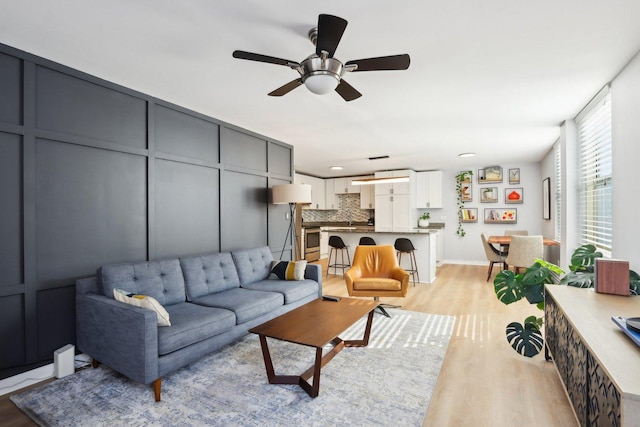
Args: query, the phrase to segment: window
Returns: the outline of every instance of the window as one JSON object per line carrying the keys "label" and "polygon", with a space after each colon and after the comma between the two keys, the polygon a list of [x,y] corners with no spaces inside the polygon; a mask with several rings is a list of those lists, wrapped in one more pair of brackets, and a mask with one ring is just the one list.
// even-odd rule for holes
{"label": "window", "polygon": [[562,223],[562,181],[561,148],[559,140],[553,147],[554,161],[555,185],[555,241],[561,241]]}
{"label": "window", "polygon": [[579,203],[579,240],[581,244],[593,244],[602,252],[605,257],[611,257],[612,247],[612,171],[611,154],[612,150],[611,127],[611,105],[609,87],[607,86],[594,98],[576,118],[578,137],[578,181]]}

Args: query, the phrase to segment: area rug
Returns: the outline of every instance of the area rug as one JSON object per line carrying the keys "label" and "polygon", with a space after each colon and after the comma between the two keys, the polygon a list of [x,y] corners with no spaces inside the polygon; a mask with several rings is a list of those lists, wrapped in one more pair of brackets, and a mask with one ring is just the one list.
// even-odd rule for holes
{"label": "area rug", "polygon": [[[26,392],[12,396],[11,400],[37,423],[44,426],[201,426],[206,425],[229,426],[277,426],[384,425],[421,426],[440,370],[455,321],[454,317],[392,309],[390,319],[376,313],[368,348],[346,348],[322,369],[319,396],[311,399],[298,385],[268,385],[258,337],[253,334],[163,378],[161,402],[155,403],[151,387],[134,382],[102,365],[98,369],[88,368]],[[276,374],[299,374],[313,364],[315,349],[270,339],[269,343]],[[366,316],[340,336],[344,339],[358,339],[362,337]]]}

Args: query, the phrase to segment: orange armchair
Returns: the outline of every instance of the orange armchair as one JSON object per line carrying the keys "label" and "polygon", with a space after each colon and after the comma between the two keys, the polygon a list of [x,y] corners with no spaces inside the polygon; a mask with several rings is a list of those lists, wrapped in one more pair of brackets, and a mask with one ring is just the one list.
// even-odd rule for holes
{"label": "orange armchair", "polygon": [[[349,296],[371,296],[377,301],[382,297],[406,297],[410,275],[398,265],[394,247],[390,245],[378,245],[376,246],[357,246],[354,255],[352,266],[344,275]],[[380,307],[383,314],[388,315],[384,309]]]}

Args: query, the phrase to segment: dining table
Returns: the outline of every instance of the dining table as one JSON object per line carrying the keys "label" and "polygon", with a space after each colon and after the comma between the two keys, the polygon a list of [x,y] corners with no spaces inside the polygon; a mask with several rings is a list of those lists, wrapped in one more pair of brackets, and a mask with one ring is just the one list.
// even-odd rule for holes
{"label": "dining table", "polygon": [[[508,246],[511,242],[511,235],[491,235],[487,240],[488,243],[493,244],[497,244],[503,246]],[[543,238],[543,245],[548,246],[559,246],[560,244],[558,241],[544,237]]]}

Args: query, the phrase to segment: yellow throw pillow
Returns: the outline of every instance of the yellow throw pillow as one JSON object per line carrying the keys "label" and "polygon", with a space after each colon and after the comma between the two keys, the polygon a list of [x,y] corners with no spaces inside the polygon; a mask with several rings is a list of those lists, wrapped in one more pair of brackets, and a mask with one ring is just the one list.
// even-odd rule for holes
{"label": "yellow throw pillow", "polygon": [[124,290],[118,289],[114,289],[113,292],[114,298],[118,301],[126,303],[135,306],[152,310],[157,314],[157,321],[159,326],[171,326],[169,315],[165,308],[154,298],[149,296],[130,293]]}
{"label": "yellow throw pillow", "polygon": [[290,280],[304,280],[304,275],[307,264],[307,261],[302,260],[300,261],[274,261],[273,260],[269,278],[271,279]]}

